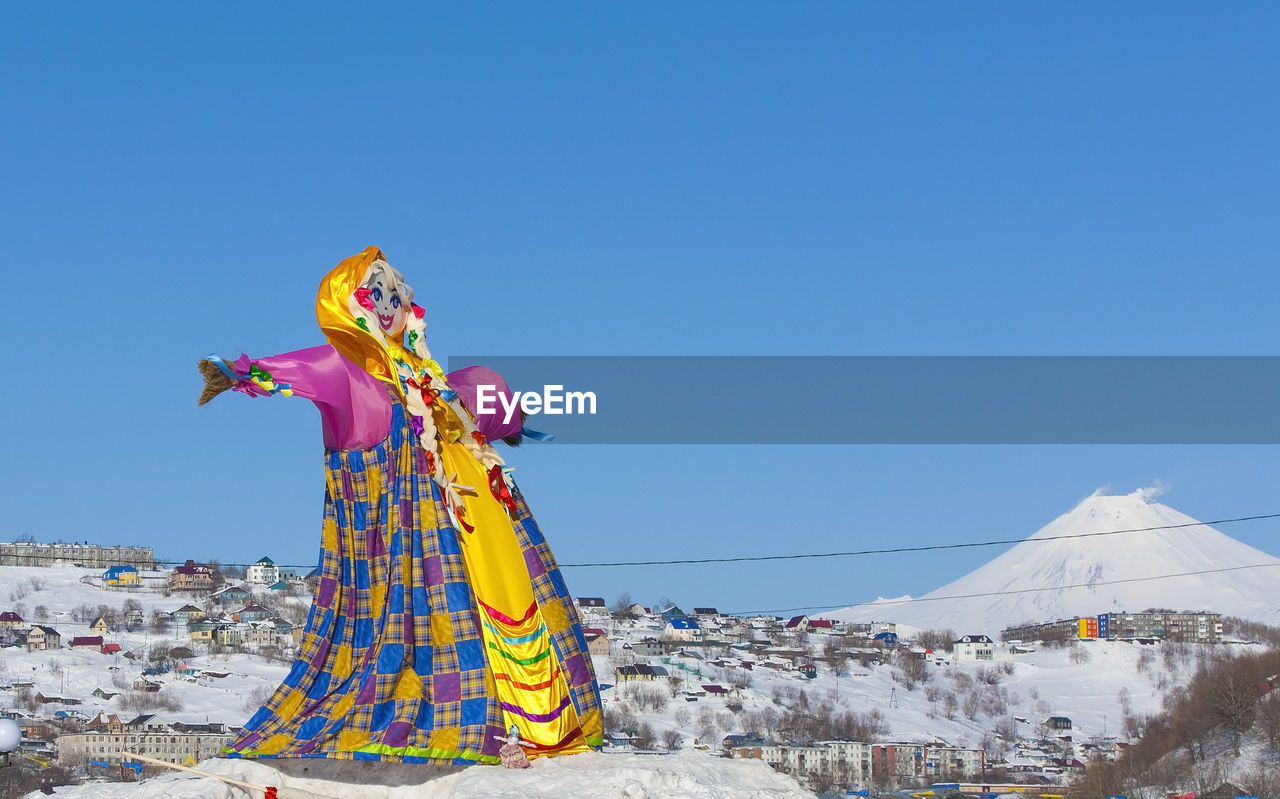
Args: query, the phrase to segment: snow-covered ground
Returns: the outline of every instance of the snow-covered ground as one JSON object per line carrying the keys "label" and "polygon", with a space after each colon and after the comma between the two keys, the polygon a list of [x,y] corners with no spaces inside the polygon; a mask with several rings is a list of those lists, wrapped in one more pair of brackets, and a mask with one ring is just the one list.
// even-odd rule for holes
{"label": "snow-covered ground", "polygon": [[[74,710],[91,717],[100,711],[133,717],[121,709],[119,698],[107,700],[92,696],[95,688],[110,693],[127,692],[149,663],[93,651],[67,649],[74,637],[91,635],[89,625],[93,618],[74,618],[77,607],[107,605],[118,610],[127,598],[139,602],[148,621],[154,609],[168,613],[188,604],[202,606],[203,600],[183,593],[170,596],[146,590],[123,591],[83,582],[82,577],[97,582],[103,570],[62,567],[0,567],[0,611],[20,609],[27,624],[40,623],[60,632],[63,649],[31,652],[19,648],[5,649],[0,657],[0,687],[30,681],[32,693],[80,699],[83,704],[71,707],[53,704],[41,707],[48,716],[58,710]],[[240,724],[259,706],[250,699],[276,687],[287,672],[288,664],[245,654],[198,655],[189,662],[195,667],[229,675],[224,678],[200,677],[184,678],[172,672],[147,679],[162,684],[162,693],[174,699],[180,710],[163,713],[165,721],[195,723],[209,721]],[[104,636],[104,642],[121,644],[122,653],[137,650],[146,652],[160,644],[168,648],[183,646],[199,651],[201,647],[192,645],[184,629],[173,626],[164,634],[156,634],[145,624],[133,633],[119,629]],[[14,693],[0,690],[0,707],[14,707]],[[43,606],[48,612],[46,621],[36,621],[36,609]],[[33,577],[42,587],[37,591],[32,588]]]}
{"label": "snow-covered ground", "polygon": [[[891,652],[865,667],[853,659],[839,676],[822,662],[812,680],[790,666],[768,669],[760,656],[726,646],[635,660],[664,666],[678,680],[617,684],[614,668],[634,661],[624,643],[662,634],[659,619],[643,619],[633,623],[587,622],[610,626],[611,654],[594,658],[608,718],[631,718],[654,729],[655,749],[671,743],[678,751],[661,755],[602,753],[540,760],[526,775],[483,766],[456,772],[408,767],[414,786],[374,783],[350,775],[370,765],[305,761],[308,774],[287,762],[285,777],[263,764],[218,760],[204,762],[204,768],[259,784],[308,786],[307,780],[329,780],[332,795],[357,797],[442,796],[790,797],[810,795],[760,762],[731,761],[713,756],[725,734],[774,731],[766,727],[788,709],[807,707],[880,714],[886,729],[879,739],[988,749],[989,754],[1016,754],[993,735],[1002,726],[1027,739],[1043,737],[1048,716],[1069,716],[1075,742],[1123,735],[1123,718],[1158,712],[1164,690],[1190,675],[1209,647],[1083,641],[1077,648],[1043,648],[1018,655],[998,646],[995,662],[952,664],[941,651],[929,659],[922,678],[911,685]],[[29,652],[14,648],[0,650],[0,708],[18,708],[22,683],[31,683],[30,692],[81,699],[81,706],[39,705],[36,717],[49,719],[57,710],[115,714],[126,722],[136,715],[119,704],[147,663],[90,651]],[[228,675],[183,677],[172,672],[152,678],[179,709],[156,711],[161,722],[242,724],[286,674],[289,663],[245,653],[199,654],[187,662],[196,669]],[[40,605],[67,645],[73,636],[88,634],[88,618],[73,619],[77,607],[121,606],[125,599],[138,600],[147,615],[202,602],[189,596],[109,590],[91,584],[99,571],[73,568],[0,567],[0,612],[23,606],[28,623]],[[168,776],[140,784],[59,789],[59,796],[241,796],[195,778]],[[181,630],[160,635],[144,630],[108,633],[105,641],[122,644],[124,651],[191,644]],[[828,637],[814,633],[804,644],[819,656]],[[92,696],[97,688],[122,694],[109,700]],[[707,685],[730,687],[727,695],[704,691]]]}
{"label": "snow-covered ground", "polygon": [[[747,712],[796,707],[802,690],[809,705],[865,713],[875,710],[889,726],[884,740],[912,742],[942,741],[953,746],[978,748],[1001,720],[1019,717],[1018,732],[1029,739],[1049,716],[1066,715],[1074,723],[1070,734],[1079,742],[1094,737],[1122,737],[1123,715],[1141,716],[1159,712],[1164,691],[1183,675],[1190,676],[1196,661],[1210,647],[1142,645],[1110,641],[1084,641],[1077,648],[1041,648],[1026,654],[1011,654],[1003,647],[997,647],[997,661],[986,663],[929,663],[924,681],[909,688],[890,656],[881,665],[864,667],[851,660],[843,677],[822,666],[813,680],[795,671],[774,672],[757,666],[749,672],[736,669],[738,679],[749,673],[750,686],[733,697],[704,696],[692,704],[677,696],[660,712],[637,712],[637,718],[652,724],[659,737],[665,729],[676,729],[686,736],[698,735],[697,718],[702,707],[712,708],[721,719],[735,697],[744,705],[742,714],[728,713],[739,725]],[[666,667],[693,689],[708,683],[731,684],[736,670],[720,669],[689,657],[671,656]],[[601,692],[607,708],[624,701],[629,687],[615,684]],[[612,669],[603,658],[595,659],[600,683],[613,684]],[[964,700],[973,693],[978,704],[970,719]],[[694,718],[682,725],[675,719],[682,707]],[[719,734],[750,731],[740,727],[718,729]],[[948,709],[947,694],[955,695],[955,708]],[[1237,645],[1220,645],[1218,653],[1236,649]]]}
{"label": "snow-covered ground", "polygon": [[[305,761],[305,774],[300,763],[287,763],[288,773],[261,763],[231,760],[213,760],[200,763],[200,769],[256,785],[278,787],[280,799],[442,799],[472,797],[491,799],[720,799],[810,799],[815,796],[787,776],[779,774],[760,761],[730,761],[691,751],[666,755],[648,755],[591,753],[535,760],[528,770],[508,770],[497,766],[450,769],[336,761]],[[59,788],[56,795],[84,799],[243,799],[249,791],[209,778],[175,772],[136,783],[101,783]],[[43,796],[35,791],[31,799]]]}

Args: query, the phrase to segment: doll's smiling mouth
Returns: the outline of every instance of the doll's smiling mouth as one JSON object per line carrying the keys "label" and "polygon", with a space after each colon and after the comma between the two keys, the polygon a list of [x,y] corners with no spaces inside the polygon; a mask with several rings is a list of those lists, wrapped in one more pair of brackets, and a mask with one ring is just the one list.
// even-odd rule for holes
{"label": "doll's smiling mouth", "polygon": [[386,315],[378,314],[378,318],[381,326],[384,330],[390,329],[395,319],[394,315]]}

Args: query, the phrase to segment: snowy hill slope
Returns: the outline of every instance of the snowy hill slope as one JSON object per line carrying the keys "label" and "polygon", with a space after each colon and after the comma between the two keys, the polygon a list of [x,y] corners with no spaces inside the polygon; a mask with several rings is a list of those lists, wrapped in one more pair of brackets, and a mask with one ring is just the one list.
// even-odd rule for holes
{"label": "snowy hill slope", "polygon": [[[891,653],[837,672],[819,658],[819,672],[811,680],[790,663],[777,670],[766,665],[789,659],[721,646],[643,657],[624,645],[662,634],[661,618],[600,622],[609,628],[610,654],[593,657],[612,731],[625,726],[652,726],[658,748],[673,734],[676,753],[660,756],[610,752],[546,761],[521,778],[492,767],[417,781],[418,793],[403,791],[405,783],[364,787],[340,774],[292,773],[274,783],[239,769],[247,764],[215,760],[208,768],[264,784],[294,785],[297,778],[324,780],[329,795],[371,797],[471,795],[595,797],[809,796],[791,783],[773,785],[713,756],[725,733],[780,732],[785,711],[807,707],[881,716],[880,740],[945,743],[961,747],[993,746],[989,756],[1013,755],[1011,744],[1000,751],[992,730],[1015,723],[1020,737],[1036,738],[1038,723],[1054,712],[1070,715],[1077,740],[1117,734],[1126,718],[1158,712],[1164,692],[1184,679],[1199,658],[1238,647],[1141,647],[1119,642],[1087,642],[1074,650],[1046,648],[1024,654],[999,648],[996,663],[951,663],[944,657],[928,661],[918,683],[905,682],[897,655]],[[64,704],[31,705],[28,698],[37,691],[82,700],[74,709],[89,717],[102,712],[131,719],[142,710],[124,704],[147,662],[91,651],[28,651],[0,649],[0,709],[17,709],[21,717],[48,721]],[[158,722],[242,724],[286,674],[290,662],[265,659],[247,651],[210,652],[196,645],[196,656],[186,659],[196,677],[173,672],[147,677],[163,688],[156,697],[172,697],[175,708],[154,710]],[[40,609],[65,637],[88,634],[87,621],[99,605],[116,606],[133,599],[146,610],[172,611],[194,599],[189,596],[108,590],[93,584],[94,571],[74,568],[0,567],[0,609]],[[189,777],[164,777],[156,784],[57,788],[74,796],[238,796]],[[111,631],[107,640],[121,643],[126,651],[189,644],[182,629]],[[665,667],[677,680],[618,684],[615,667],[637,662]],[[807,642],[787,642],[819,654],[832,639],[856,647],[859,642],[816,633]],[[660,703],[641,702],[640,691],[657,692]],[[727,694],[707,690],[708,686],[741,686]],[[112,697],[93,695],[96,688],[121,692]]]}
{"label": "snowy hill slope", "polygon": [[[1016,623],[1049,621],[1075,616],[1163,607],[1179,610],[1209,610],[1275,624],[1280,622],[1280,559],[1244,544],[1176,510],[1155,501],[1146,489],[1121,496],[1093,495],[1028,538],[980,568],[911,602],[883,601],[837,611],[831,617],[851,621],[890,620],[922,628],[950,628],[960,633],[983,633],[996,636],[1002,628]],[[1060,536],[1191,524],[1180,528],[1050,540]],[[1192,572],[1200,574],[1164,579],[1155,578]],[[1264,568],[1238,568],[1268,563]]]}

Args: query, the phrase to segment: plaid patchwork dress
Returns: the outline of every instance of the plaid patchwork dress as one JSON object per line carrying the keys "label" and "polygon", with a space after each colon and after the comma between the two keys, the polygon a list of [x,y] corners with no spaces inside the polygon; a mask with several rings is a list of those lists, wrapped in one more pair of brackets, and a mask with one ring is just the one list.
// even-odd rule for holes
{"label": "plaid patchwork dress", "polygon": [[482,493],[465,511],[475,531],[456,531],[400,403],[395,400],[390,436],[369,450],[328,450],[325,457],[326,491],[318,589],[298,655],[286,679],[222,755],[249,758],[312,757],[426,763],[496,763],[509,726],[516,723],[532,757],[585,750],[602,744],[600,698],[580,622],[554,559],[518,489],[513,490],[515,510],[509,513],[487,495],[483,470],[458,444],[444,446],[445,465],[465,482],[477,479]]}

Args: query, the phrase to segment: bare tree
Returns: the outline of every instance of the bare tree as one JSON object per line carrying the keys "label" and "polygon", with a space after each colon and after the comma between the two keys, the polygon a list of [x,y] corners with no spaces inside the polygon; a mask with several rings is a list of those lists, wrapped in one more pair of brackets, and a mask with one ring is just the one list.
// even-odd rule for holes
{"label": "bare tree", "polygon": [[1208,687],[1206,699],[1207,710],[1212,718],[1225,726],[1232,736],[1234,757],[1239,757],[1241,736],[1253,725],[1257,701],[1256,681],[1250,680],[1244,669],[1232,668],[1233,662],[1228,662],[1216,670],[1217,676]]}
{"label": "bare tree", "polygon": [[915,641],[919,646],[938,652],[951,652],[954,641],[958,638],[952,629],[932,629],[930,630],[923,630],[916,636]]}
{"label": "bare tree", "polygon": [[649,749],[653,748],[655,741],[655,734],[653,728],[646,722],[642,722],[637,726],[635,734],[632,737],[632,745],[639,749]]}
{"label": "bare tree", "polygon": [[704,706],[699,709],[696,718],[696,722],[697,728],[701,736],[705,739],[712,737],[717,730],[716,725],[715,713],[710,706]]}
{"label": "bare tree", "polygon": [[621,616],[629,613],[629,609],[634,602],[629,592],[621,592],[610,606],[610,611],[616,615]]}
{"label": "bare tree", "polygon": [[947,690],[943,693],[942,697],[944,713],[948,719],[954,719],[958,705],[957,697],[954,691]]}

